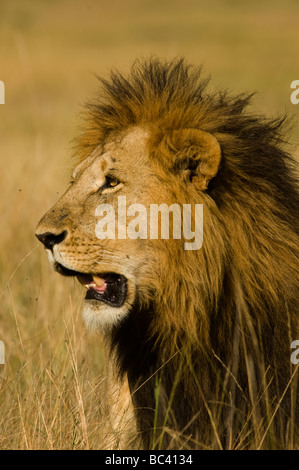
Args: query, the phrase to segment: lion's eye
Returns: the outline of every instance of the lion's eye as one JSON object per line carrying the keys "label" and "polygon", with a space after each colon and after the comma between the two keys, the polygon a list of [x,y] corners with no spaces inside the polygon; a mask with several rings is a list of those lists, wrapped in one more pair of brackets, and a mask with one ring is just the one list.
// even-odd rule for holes
{"label": "lion's eye", "polygon": [[121,183],[114,177],[106,176],[104,185],[101,188],[101,190],[108,188],[113,188],[117,186],[117,185]]}

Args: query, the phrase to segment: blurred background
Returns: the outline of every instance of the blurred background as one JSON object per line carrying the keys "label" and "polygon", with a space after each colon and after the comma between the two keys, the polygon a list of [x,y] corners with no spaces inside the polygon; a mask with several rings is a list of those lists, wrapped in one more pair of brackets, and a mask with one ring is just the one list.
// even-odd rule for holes
{"label": "blurred background", "polygon": [[71,173],[72,139],[76,137],[80,124],[80,115],[84,102],[94,95],[98,85],[94,73],[107,77],[112,67],[127,72],[135,58],[154,56],[170,59],[182,55],[191,63],[203,66],[205,75],[211,75],[211,88],[226,88],[235,92],[256,91],[254,109],[271,117],[286,112],[295,116],[290,141],[296,146],[299,142],[299,105],[290,104],[291,82],[299,78],[299,0],[108,0],[0,0],[0,79],[5,83],[5,104],[0,106],[0,221],[0,339],[5,343],[5,365],[0,365],[0,449],[67,449],[111,448],[118,439],[107,417],[101,413],[106,398],[99,389],[103,379],[103,351],[99,336],[86,332],[81,319],[80,307],[82,292],[75,283],[52,272],[45,255],[34,236],[37,221],[63,191]]}

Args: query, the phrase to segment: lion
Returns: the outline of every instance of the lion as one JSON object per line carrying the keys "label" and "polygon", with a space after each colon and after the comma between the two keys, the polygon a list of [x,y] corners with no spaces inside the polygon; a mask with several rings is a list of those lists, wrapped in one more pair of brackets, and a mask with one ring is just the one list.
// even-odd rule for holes
{"label": "lion", "polygon": [[[196,449],[287,448],[294,446],[298,435],[299,416],[298,369],[290,360],[292,340],[298,339],[298,189],[293,160],[285,141],[286,117],[271,119],[254,114],[249,108],[253,94],[233,95],[225,91],[210,92],[200,67],[188,65],[184,59],[171,60],[149,59],[135,62],[128,76],[114,70],[108,79],[99,78],[101,90],[97,98],[86,105],[87,119],[76,144],[76,164],[70,185],[63,196],[43,217],[37,227],[36,236],[43,243],[54,269],[62,275],[75,277],[86,289],[83,314],[87,327],[101,331],[116,367],[119,381],[128,381],[142,449]],[[195,249],[187,249],[188,231],[179,237],[174,224],[174,206],[180,208],[190,205],[189,232],[195,236],[196,208],[202,208],[202,245]],[[169,237],[162,237],[162,213],[154,222],[157,236],[149,237],[151,207],[169,207]],[[120,201],[129,208],[126,220],[120,212]],[[136,218],[137,208],[145,211],[145,218]],[[130,237],[126,231],[131,222],[135,226]],[[148,230],[141,229],[142,219]],[[175,220],[180,225],[182,213]]]}

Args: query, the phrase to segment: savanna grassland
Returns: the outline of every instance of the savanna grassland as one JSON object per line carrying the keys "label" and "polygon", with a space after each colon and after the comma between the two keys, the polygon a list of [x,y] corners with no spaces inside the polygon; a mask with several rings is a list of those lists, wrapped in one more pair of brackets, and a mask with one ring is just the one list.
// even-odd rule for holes
{"label": "savanna grassland", "polygon": [[106,76],[112,67],[127,71],[135,58],[153,55],[168,58],[184,55],[193,64],[203,64],[204,74],[212,76],[211,87],[228,88],[234,92],[255,91],[254,105],[257,111],[271,116],[287,112],[295,116],[289,139],[295,147],[299,142],[299,107],[290,103],[290,83],[299,78],[298,30],[299,4],[297,0],[267,1],[205,0],[201,1],[157,0],[96,1],[62,0],[5,0],[0,3],[0,79],[5,83],[5,104],[0,105],[0,185],[1,189],[0,208],[0,339],[5,343],[5,364],[0,366],[0,449],[108,449],[116,446],[123,429],[122,421],[116,432],[104,408],[111,397],[104,393],[104,353],[100,335],[86,332],[81,317],[82,288],[72,280],[62,278],[51,270],[44,251],[33,235],[38,220],[63,191],[71,173],[72,163],[72,141],[79,129],[82,104],[96,91],[97,83],[94,73]]}

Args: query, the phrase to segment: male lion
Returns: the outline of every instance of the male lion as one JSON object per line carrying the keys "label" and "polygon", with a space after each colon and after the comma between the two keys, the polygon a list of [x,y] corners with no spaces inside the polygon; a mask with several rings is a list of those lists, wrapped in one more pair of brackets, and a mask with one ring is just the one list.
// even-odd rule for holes
{"label": "male lion", "polygon": [[[64,275],[76,277],[86,288],[83,315],[88,326],[102,330],[116,359],[120,380],[127,378],[143,448],[293,448],[298,434],[299,400],[297,367],[291,363],[291,342],[298,338],[298,191],[292,166],[293,162],[283,145],[283,120],[268,120],[248,112],[249,95],[232,96],[222,92],[211,94],[206,90],[207,80],[202,80],[200,69],[186,65],[184,59],[165,62],[156,59],[135,63],[128,78],[114,71],[109,80],[101,80],[101,97],[87,106],[89,123],[78,142],[78,161],[70,186],[55,206],[46,213],[38,225],[36,236],[43,243],[56,271]],[[149,216],[153,204],[203,206],[203,243],[200,249],[186,249],[184,236],[150,237],[150,219],[146,233],[136,226],[135,236],[128,236],[126,229],[138,209],[145,208]],[[125,227],[119,211],[119,200],[136,211],[128,213]],[[97,231],[99,221],[106,213],[106,235]]]}

